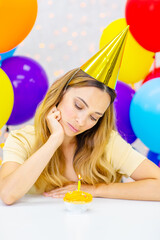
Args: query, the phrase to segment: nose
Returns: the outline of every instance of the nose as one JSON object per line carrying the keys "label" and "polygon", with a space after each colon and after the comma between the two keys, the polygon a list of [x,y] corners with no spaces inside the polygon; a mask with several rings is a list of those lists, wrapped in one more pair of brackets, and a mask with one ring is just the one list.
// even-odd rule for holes
{"label": "nose", "polygon": [[81,127],[85,125],[86,121],[86,117],[85,114],[81,114],[83,115],[77,116],[76,121],[77,122],[80,127],[81,125]]}

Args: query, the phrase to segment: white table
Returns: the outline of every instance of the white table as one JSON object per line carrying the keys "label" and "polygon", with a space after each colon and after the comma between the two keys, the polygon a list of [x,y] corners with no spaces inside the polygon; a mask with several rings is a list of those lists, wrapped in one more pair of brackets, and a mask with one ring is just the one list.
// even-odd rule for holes
{"label": "white table", "polygon": [[92,205],[89,210],[81,214],[71,213],[65,210],[64,204],[62,199],[53,199],[53,198],[36,195],[26,195],[16,203],[10,206],[7,206],[0,201],[0,240],[29,240],[54,239],[59,240],[63,239],[68,240],[99,240],[103,239],[107,240],[133,240],[160,240],[160,202],[148,201],[141,201],[97,198],[93,199]]}

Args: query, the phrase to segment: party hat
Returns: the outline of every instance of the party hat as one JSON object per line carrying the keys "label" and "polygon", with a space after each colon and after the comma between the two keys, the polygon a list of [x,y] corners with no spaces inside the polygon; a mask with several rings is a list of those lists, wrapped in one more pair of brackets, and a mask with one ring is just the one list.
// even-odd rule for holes
{"label": "party hat", "polygon": [[107,86],[113,89],[115,89],[116,84],[118,75],[123,53],[126,40],[126,37],[128,32],[129,26],[128,26],[111,41],[106,45],[92,57],[84,64],[79,68],[89,75],[99,81],[103,83]]}

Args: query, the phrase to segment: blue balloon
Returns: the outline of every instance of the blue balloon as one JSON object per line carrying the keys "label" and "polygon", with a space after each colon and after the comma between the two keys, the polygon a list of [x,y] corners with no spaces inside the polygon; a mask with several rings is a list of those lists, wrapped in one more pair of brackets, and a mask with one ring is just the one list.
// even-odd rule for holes
{"label": "blue balloon", "polygon": [[151,80],[142,85],[140,88],[135,94],[131,102],[130,111],[130,117],[131,123],[133,130],[136,135],[151,151],[156,153],[160,153],[160,78],[155,78]]}
{"label": "blue balloon", "polygon": [[0,67],[3,61],[4,60],[12,56],[13,56],[13,55],[16,50],[16,48],[13,49],[9,51],[4,53],[0,53]]}
{"label": "blue balloon", "polygon": [[160,158],[160,154],[155,153],[151,151],[149,151],[147,155],[147,158],[157,165],[158,166],[159,166]]}

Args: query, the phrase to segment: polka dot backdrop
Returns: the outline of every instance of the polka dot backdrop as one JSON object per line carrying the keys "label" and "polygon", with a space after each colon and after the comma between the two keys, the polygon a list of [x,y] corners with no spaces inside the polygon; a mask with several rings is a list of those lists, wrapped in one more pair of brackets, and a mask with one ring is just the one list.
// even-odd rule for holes
{"label": "polka dot backdrop", "polygon": [[125,1],[123,0],[120,2],[116,0],[115,1],[103,0],[89,0],[85,1],[73,0],[65,0],[61,1],[51,0],[38,0],[38,15],[34,26],[31,32],[25,40],[20,45],[15,54],[24,55],[33,58],[41,64],[46,71],[50,82],[51,83],[58,77],[69,70],[76,67],[80,66],[98,50],[100,37],[103,30],[109,23],[116,19],[124,16]]}
{"label": "polka dot backdrop", "polygon": [[[33,28],[29,34],[18,47],[14,55],[27,56],[32,58],[39,62],[46,72],[47,73],[50,85],[60,76],[69,70],[82,65],[87,60],[98,51],[100,38],[103,30],[106,26],[116,19],[125,17],[125,6],[126,0],[83,0],[84,1],[76,0],[65,0],[61,1],[51,0],[38,0],[38,13],[36,21]],[[1,129],[0,144],[6,139],[7,135],[5,132],[6,126]],[[8,129],[16,129],[28,124],[33,124],[33,118],[29,121],[22,125],[12,126]],[[0,158],[2,158],[2,150],[0,147]]]}

